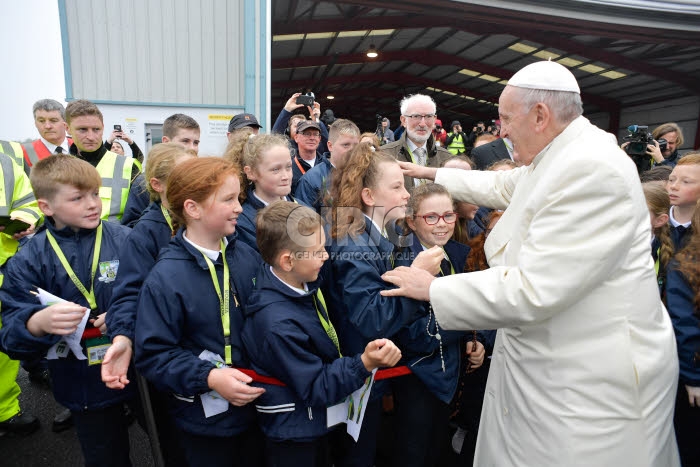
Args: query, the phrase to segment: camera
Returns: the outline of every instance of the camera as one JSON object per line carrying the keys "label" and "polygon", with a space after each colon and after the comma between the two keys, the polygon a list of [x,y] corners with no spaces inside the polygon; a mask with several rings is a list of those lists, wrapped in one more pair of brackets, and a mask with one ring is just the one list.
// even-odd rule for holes
{"label": "camera", "polygon": [[122,128],[121,125],[115,124],[114,127],[114,131],[121,132],[122,132]]}
{"label": "camera", "polygon": [[296,98],[296,104],[300,104],[306,106],[313,106],[315,101],[315,96],[313,92],[308,92],[308,93],[301,95]]}
{"label": "camera", "polygon": [[[623,138],[629,142],[625,150],[628,155],[632,158],[636,165],[639,172],[643,172],[651,168],[651,158],[647,153],[647,145],[654,144],[654,140],[653,136],[649,130],[648,126],[636,125],[630,125],[628,128],[629,135]],[[667,150],[667,141],[661,137],[658,141],[660,152]]]}

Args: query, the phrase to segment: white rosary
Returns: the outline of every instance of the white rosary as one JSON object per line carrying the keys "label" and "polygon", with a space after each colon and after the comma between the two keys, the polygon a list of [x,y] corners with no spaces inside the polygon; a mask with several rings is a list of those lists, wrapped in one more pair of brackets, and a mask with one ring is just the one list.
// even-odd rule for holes
{"label": "white rosary", "polygon": [[[426,326],[426,331],[427,335],[431,337],[435,337],[438,341],[442,368],[443,373],[446,371],[443,353],[442,337],[440,334],[440,329],[439,324],[430,303],[428,308],[429,314]],[[435,333],[431,335],[430,328],[431,320],[435,320]]]}

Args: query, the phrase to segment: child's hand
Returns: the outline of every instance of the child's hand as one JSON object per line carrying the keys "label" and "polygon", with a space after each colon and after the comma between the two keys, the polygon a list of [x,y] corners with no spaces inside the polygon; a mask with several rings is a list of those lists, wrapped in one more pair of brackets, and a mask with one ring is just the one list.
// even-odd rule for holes
{"label": "child's hand", "polygon": [[247,384],[252,382],[252,378],[233,368],[216,368],[211,370],[208,376],[207,383],[210,388],[216,391],[223,397],[235,406],[243,406],[251,402],[266,391],[262,388],[252,387]]}
{"label": "child's hand", "polygon": [[420,252],[411,265],[411,267],[416,267],[424,270],[435,276],[440,270],[440,266],[441,262],[444,258],[444,250],[438,246],[434,246],[429,249]]}
{"label": "child's hand", "polygon": [[368,343],[363,354],[361,356],[362,361],[366,369],[371,372],[376,368],[383,367],[391,367],[397,364],[401,357],[401,351],[390,339],[377,339]]}
{"label": "child's hand", "polygon": [[105,320],[106,316],[106,312],[99,315],[94,319],[90,319],[89,321],[94,327],[99,328],[100,331],[103,335],[106,334],[107,329]]}
{"label": "child's hand", "polygon": [[485,349],[482,343],[477,341],[476,344],[476,348],[474,348],[474,342],[472,341],[467,342],[466,350],[468,358],[470,365],[470,370],[474,370],[480,367],[483,363],[485,355]]}
{"label": "child's hand", "polygon": [[129,367],[132,354],[132,341],[126,336],[119,335],[114,337],[112,344],[108,349],[104,357],[101,367],[101,374],[102,380],[109,389],[124,389],[130,382],[127,378],[127,372]]}
{"label": "child's hand", "polygon": [[30,333],[36,337],[41,337],[47,334],[62,335],[68,335],[75,331],[80,323],[86,311],[85,307],[72,303],[59,303],[47,307],[35,313],[27,322],[26,326]]}

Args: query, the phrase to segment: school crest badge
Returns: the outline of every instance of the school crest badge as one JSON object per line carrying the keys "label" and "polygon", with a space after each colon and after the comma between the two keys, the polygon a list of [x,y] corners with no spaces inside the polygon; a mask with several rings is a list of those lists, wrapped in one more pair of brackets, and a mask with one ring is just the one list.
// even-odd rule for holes
{"label": "school crest badge", "polygon": [[107,283],[113,282],[116,278],[119,265],[119,260],[114,260],[112,261],[100,262],[99,267],[100,277],[97,279],[102,282]]}

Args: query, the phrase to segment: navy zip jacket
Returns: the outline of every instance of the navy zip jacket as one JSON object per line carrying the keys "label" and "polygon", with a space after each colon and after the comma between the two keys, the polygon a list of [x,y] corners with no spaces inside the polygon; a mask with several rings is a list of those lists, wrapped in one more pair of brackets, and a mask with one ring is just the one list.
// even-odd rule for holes
{"label": "navy zip jacket", "polygon": [[359,354],[340,358],[338,350],[324,329],[318,316],[314,300],[319,281],[308,284],[308,294],[300,295],[274,276],[268,264],[263,264],[257,275],[257,284],[245,310],[246,317],[242,338],[253,368],[258,373],[274,377],[284,382],[286,387],[264,384],[257,384],[267,391],[254,402],[258,413],[258,420],[267,437],[274,440],[310,441],[325,435],[328,431],[326,420],[326,407],[342,401],[345,397],[362,386],[371,373],[365,369]]}
{"label": "navy zip jacket", "polygon": [[[267,206],[253,194],[254,189],[252,186],[248,188],[246,199],[242,205],[243,211],[239,216],[236,228],[238,239],[254,249],[257,253],[258,249],[256,239],[256,218],[258,211]],[[292,202],[296,201],[291,196],[287,196],[285,200]]]}
{"label": "navy zip jacket", "polygon": [[[210,371],[216,367],[213,363],[199,359],[200,352],[208,350],[223,357],[225,344],[219,302],[207,264],[202,253],[183,238],[182,228],[167,246],[161,251],[158,260],[145,281],[138,299],[137,320],[135,336],[135,361],[137,369],[161,391],[172,395],[168,402],[171,415],[179,428],[186,432],[204,436],[228,437],[243,432],[255,421],[253,405],[238,407],[229,404],[227,412],[206,419],[199,395],[210,391],[207,380]],[[225,253],[230,270],[231,283],[230,314],[230,341],[233,367],[248,368],[248,360],[243,350],[240,334],[244,320],[239,305],[246,303],[253,288],[256,267],[262,262],[257,253],[231,235]],[[223,265],[220,256],[214,263],[222,293]]]}
{"label": "navy zip jacket", "polygon": [[[328,291],[325,296],[340,342],[343,355],[353,355],[363,352],[368,342],[378,338],[392,338],[400,329],[421,316],[420,302],[404,297],[383,297],[379,291],[394,287],[381,279],[381,275],[393,268],[391,262],[395,246],[380,233],[369,219],[365,216],[365,231],[356,238],[348,237],[333,240],[328,249],[331,263]],[[381,396],[384,388],[382,381],[373,388],[371,398],[373,400]],[[399,266],[401,262],[395,261],[393,266]]]}
{"label": "navy zip jacket", "polygon": [[[70,302],[89,307],[86,299],[71,280],[46,237],[46,230],[51,232],[81,283],[89,289],[91,281],[90,277],[96,233],[96,229],[75,231],[68,227],[58,231],[50,221],[45,223],[46,229],[38,233],[5,264],[4,271],[4,280],[0,294],[2,305],[2,327],[0,331],[0,347],[13,359],[29,359],[44,356],[49,348],[60,340],[61,336],[51,334],[41,337],[35,337],[26,329],[26,324],[33,314],[44,308],[30,291],[39,287]],[[98,409],[114,405],[133,396],[136,388],[131,385],[123,390],[108,389],[102,381],[100,364],[89,366],[87,360],[77,360],[71,351],[66,357],[48,361],[54,396],[59,403],[74,411]],[[98,266],[94,280],[94,290],[98,314],[107,311],[115,281],[112,271],[119,278],[119,247],[130,232],[128,228],[109,222],[102,222],[103,230]],[[85,345],[83,341],[83,354],[87,356]]]}
{"label": "navy zip jacket", "polygon": [[[421,308],[422,316],[398,332],[396,343],[402,352],[402,360],[400,364],[406,364],[412,371],[438,399],[449,405],[454,395],[458,384],[461,352],[460,340],[467,334],[463,331],[450,331],[439,329],[442,339],[443,357],[445,365],[445,371],[443,371],[439,343],[434,336],[436,332],[435,317],[429,315],[429,303],[422,301]],[[444,247],[445,252],[449,258],[456,274],[462,272],[470,248],[450,239]],[[417,236],[413,233],[413,242],[410,246],[403,249],[401,253],[402,259],[412,262],[423,249]],[[428,335],[426,331],[427,326],[433,336]],[[400,377],[395,384],[401,384]]]}
{"label": "navy zip jacket", "polygon": [[147,188],[144,174],[141,173],[136,176],[131,184],[121,221],[122,225],[133,227],[139,219],[142,214],[149,205],[150,201],[150,195]]}
{"label": "navy zip jacket", "polygon": [[689,386],[700,387],[700,368],[695,361],[695,353],[700,351],[700,321],[695,314],[695,305],[694,301],[696,290],[692,288],[682,273],[677,269],[678,265],[674,259],[667,268],[666,289],[667,308],[672,321],[676,337],[680,374],[680,382]]}
{"label": "navy zip jacket", "polygon": [[331,190],[331,174],[334,169],[329,159],[329,154],[325,154],[323,160],[301,177],[294,193],[295,198],[299,201],[311,207],[320,214],[322,214],[323,200],[324,195]]}
{"label": "navy zip jacket", "polygon": [[161,210],[161,202],[153,202],[144,212],[121,246],[120,253],[120,274],[115,286],[106,322],[111,340],[118,335],[122,335],[134,342],[134,329],[137,311],[137,300],[140,289],[148,274],[155,264],[160,250],[168,244],[172,236],[172,232]]}

